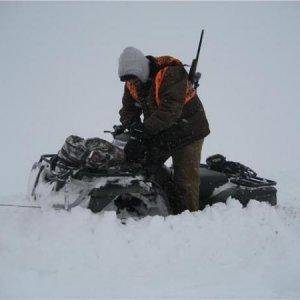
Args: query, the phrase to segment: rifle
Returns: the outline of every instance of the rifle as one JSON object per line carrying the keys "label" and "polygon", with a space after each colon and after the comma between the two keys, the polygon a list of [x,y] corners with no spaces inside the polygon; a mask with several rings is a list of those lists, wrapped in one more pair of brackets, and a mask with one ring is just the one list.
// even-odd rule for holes
{"label": "rifle", "polygon": [[192,63],[188,76],[189,81],[193,84],[195,89],[197,89],[199,85],[199,81],[201,77],[201,73],[200,72],[196,72],[197,66],[198,61],[201,48],[204,33],[204,29],[203,31],[202,29],[200,39],[198,47],[197,54],[195,59],[193,59]]}

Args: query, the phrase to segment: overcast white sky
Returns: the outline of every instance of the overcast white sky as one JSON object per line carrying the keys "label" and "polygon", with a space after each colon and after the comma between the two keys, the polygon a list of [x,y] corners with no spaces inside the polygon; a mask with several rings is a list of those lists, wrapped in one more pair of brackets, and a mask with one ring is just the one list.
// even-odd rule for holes
{"label": "overcast white sky", "polygon": [[215,3],[177,2],[81,3],[73,2],[46,3],[30,2],[7,3],[1,2],[0,7],[0,84],[1,187],[0,196],[24,192],[30,167],[42,153],[56,153],[69,133],[87,137],[96,136],[105,137],[102,131],[117,123],[123,88],[117,77],[117,65],[120,52],[127,46],[139,47],[145,54],[160,55],[173,55],[190,64],[195,53],[201,29],[206,29],[199,67],[203,75],[199,92],[209,118],[212,134],[206,139],[202,162],[209,154],[222,153],[232,160],[238,160],[253,167],[262,174],[278,179],[279,173],[299,168],[300,94],[299,90],[300,66],[300,3],[219,2]]}

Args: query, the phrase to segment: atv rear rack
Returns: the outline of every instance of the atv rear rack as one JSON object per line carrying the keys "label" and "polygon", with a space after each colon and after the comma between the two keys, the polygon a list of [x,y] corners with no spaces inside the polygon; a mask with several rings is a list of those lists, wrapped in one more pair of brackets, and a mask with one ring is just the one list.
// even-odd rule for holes
{"label": "atv rear rack", "polygon": [[220,154],[215,155],[211,156],[206,159],[208,169],[223,173],[227,176],[229,181],[237,185],[242,186],[253,188],[260,187],[275,186],[276,182],[272,180],[267,179],[257,176],[257,173],[250,168],[240,163],[226,160],[226,157]]}
{"label": "atv rear rack", "polygon": [[271,180],[259,177],[255,176],[257,177],[235,177],[229,178],[229,181],[240,186],[251,187],[255,188],[256,187],[260,187],[275,186],[276,184],[276,182]]}

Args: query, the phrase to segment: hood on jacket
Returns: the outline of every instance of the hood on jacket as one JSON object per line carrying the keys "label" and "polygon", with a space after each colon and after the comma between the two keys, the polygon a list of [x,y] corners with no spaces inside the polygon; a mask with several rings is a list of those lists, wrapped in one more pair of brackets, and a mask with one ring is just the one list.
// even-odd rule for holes
{"label": "hood on jacket", "polygon": [[132,76],[136,76],[137,77],[144,83],[148,80],[150,71],[149,62],[149,61],[145,56],[140,50],[133,47],[128,47],[123,50],[123,51],[120,56],[119,61],[118,74],[120,78],[121,81],[125,81],[128,77]]}

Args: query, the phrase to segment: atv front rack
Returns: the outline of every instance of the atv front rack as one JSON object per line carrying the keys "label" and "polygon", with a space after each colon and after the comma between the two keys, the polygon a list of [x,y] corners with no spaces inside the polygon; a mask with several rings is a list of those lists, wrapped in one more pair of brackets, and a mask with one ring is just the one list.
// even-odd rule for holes
{"label": "atv front rack", "polygon": [[61,158],[56,154],[46,154],[41,156],[39,163],[44,161],[49,166],[49,170],[54,180],[62,181],[66,181],[70,177],[77,179],[82,179],[82,177],[109,176],[113,177],[115,176],[119,177],[136,175],[138,167],[135,165],[131,168],[123,168],[123,170],[119,168],[111,168],[103,170],[104,169],[95,169],[89,168],[85,166],[73,166],[68,163],[64,162],[62,158]]}
{"label": "atv front rack", "polygon": [[65,185],[71,178],[79,180],[83,179],[85,177],[89,178],[100,177],[122,177],[135,176],[139,173],[140,169],[140,165],[133,165],[129,167],[120,166],[120,168],[111,168],[103,170],[87,168],[86,166],[74,166],[67,163],[61,158],[56,154],[45,154],[40,157],[38,162],[32,168],[39,166],[39,171],[36,177],[31,195],[34,196],[36,188],[40,179],[42,172],[47,169],[45,180],[50,183],[55,182],[56,186],[55,190],[58,191],[65,186]]}

